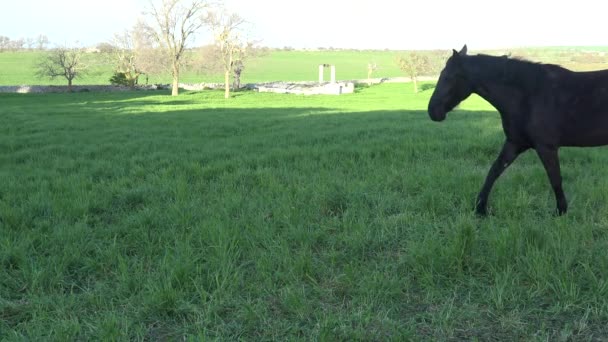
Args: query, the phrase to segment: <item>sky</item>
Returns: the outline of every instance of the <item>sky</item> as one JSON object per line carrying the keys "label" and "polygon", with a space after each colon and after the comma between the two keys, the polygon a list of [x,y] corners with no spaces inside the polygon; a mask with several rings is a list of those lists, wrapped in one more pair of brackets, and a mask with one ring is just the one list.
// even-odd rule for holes
{"label": "sky", "polygon": [[[572,46],[608,45],[608,31],[605,18],[608,5],[598,0],[503,0],[499,1],[487,0],[308,0],[304,1],[286,0],[224,0],[226,7],[248,21],[247,35],[264,46],[275,47],[312,48],[324,47],[370,49],[440,49],[459,48],[466,43],[472,49],[567,45]],[[51,42],[57,45],[71,45],[90,46],[110,40],[114,34],[132,26],[148,5],[149,0],[4,0],[0,14],[0,34],[15,39],[46,34]],[[206,43],[210,39],[208,34],[203,34],[197,39],[196,44]]]}

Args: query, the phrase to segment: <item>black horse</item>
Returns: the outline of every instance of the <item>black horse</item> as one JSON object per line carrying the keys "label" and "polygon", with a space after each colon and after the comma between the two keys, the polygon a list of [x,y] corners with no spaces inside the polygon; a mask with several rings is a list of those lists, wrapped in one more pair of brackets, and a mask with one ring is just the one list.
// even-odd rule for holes
{"label": "black horse", "polygon": [[568,205],[562,186],[558,149],[562,146],[599,146],[608,144],[608,70],[588,72],[574,72],[557,65],[536,63],[513,58],[482,55],[467,55],[466,44],[459,53],[455,49],[441,73],[436,87],[428,105],[428,112],[432,120],[441,121],[446,118],[446,114],[472,93],[476,93],[494,106],[500,114],[506,139],[500,153],[490,169],[476,202],[476,213],[483,216],[487,214],[488,196],[495,181],[510,164],[524,151],[534,148],[546,171],[555,195],[558,215],[566,213]]}

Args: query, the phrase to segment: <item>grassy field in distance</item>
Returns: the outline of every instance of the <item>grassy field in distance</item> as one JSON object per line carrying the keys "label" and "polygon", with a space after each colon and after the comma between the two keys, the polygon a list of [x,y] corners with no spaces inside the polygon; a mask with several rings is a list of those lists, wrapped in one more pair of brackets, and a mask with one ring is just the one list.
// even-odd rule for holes
{"label": "grassy field in distance", "polygon": [[[396,57],[404,53],[397,51],[356,51],[352,50],[330,51],[280,51],[276,50],[264,53],[250,60],[242,76],[244,83],[279,81],[316,81],[318,77],[318,64],[335,64],[337,71],[337,79],[344,80],[363,79],[367,78],[367,66],[369,62],[375,62],[379,68],[373,74],[374,78],[404,76],[395,63]],[[493,54],[502,54],[509,53],[526,57],[535,61],[556,63],[575,70],[591,70],[608,68],[607,47],[554,47],[552,48],[519,48],[489,51],[481,51]],[[67,82],[61,79],[52,80],[36,78],[35,73],[36,65],[42,56],[42,52],[1,52],[0,57],[0,85],[62,85]],[[113,71],[112,64],[98,54],[90,53],[85,56],[85,63],[90,66],[87,74],[76,80],[74,84],[108,84]],[[221,75],[206,75],[187,67],[183,71],[180,81],[184,83],[223,82]],[[170,83],[170,74],[150,75],[149,83]],[[141,83],[146,81],[142,76]],[[449,50],[444,55],[449,56]]]}
{"label": "grassy field in distance", "polygon": [[[403,76],[395,63],[397,52],[383,51],[322,51],[318,52],[302,51],[271,51],[249,61],[243,74],[243,82],[294,81],[316,81],[318,77],[318,64],[336,64],[338,79],[367,79],[367,62],[376,62],[380,68],[374,73],[374,77],[392,77]],[[0,54],[0,85],[43,84],[61,85],[65,82],[61,79],[51,81],[47,79],[40,79],[35,76],[36,63],[41,59],[44,53],[36,52],[5,52]],[[109,84],[109,79],[112,74],[112,66],[98,54],[87,54],[85,60],[90,67],[86,75],[81,80],[76,80],[75,84]],[[180,81],[184,83],[222,82],[224,78],[220,75],[206,75],[185,67]],[[164,75],[150,75],[149,83],[170,83],[170,74]],[[325,78],[329,79],[328,71]]]}
{"label": "grassy field in distance", "polygon": [[0,94],[0,326],[0,340],[338,340],[541,341],[552,340],[600,341],[608,338],[608,179],[604,176],[608,158],[605,148],[561,149],[564,188],[571,202],[568,215],[555,218],[553,193],[535,153],[525,153],[498,182],[490,199],[491,217],[479,220],[472,212],[475,197],[503,139],[500,117],[489,105],[473,95],[442,123],[431,122],[425,110],[431,90],[413,95],[411,84],[385,84],[358,88],[355,94],[339,96],[304,96],[243,92],[226,101],[221,91],[185,92],[177,98],[158,92],[47,94]]}

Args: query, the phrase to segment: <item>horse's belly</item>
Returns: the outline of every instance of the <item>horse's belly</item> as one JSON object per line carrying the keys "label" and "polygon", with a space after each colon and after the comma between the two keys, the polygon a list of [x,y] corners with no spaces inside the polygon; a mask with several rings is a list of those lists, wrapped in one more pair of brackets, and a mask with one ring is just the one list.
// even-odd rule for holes
{"label": "horse's belly", "polygon": [[577,122],[563,127],[561,137],[561,145],[566,146],[597,146],[608,145],[608,115],[599,118],[591,119],[586,121],[582,120],[577,120]]}
{"label": "horse's belly", "polygon": [[608,137],[589,137],[589,138],[574,140],[565,140],[559,145],[561,146],[582,147],[586,147],[601,146],[608,145]]}

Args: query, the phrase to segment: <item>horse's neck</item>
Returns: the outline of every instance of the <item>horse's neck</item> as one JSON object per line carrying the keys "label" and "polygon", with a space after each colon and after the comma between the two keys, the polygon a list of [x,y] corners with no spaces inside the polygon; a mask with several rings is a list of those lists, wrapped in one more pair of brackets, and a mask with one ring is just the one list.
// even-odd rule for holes
{"label": "horse's neck", "polygon": [[477,94],[495,107],[500,112],[502,117],[518,110],[524,95],[523,89],[512,85],[506,82],[501,82],[501,78],[488,78],[484,79],[477,79],[474,83],[473,92]]}
{"label": "horse's neck", "polygon": [[539,65],[533,63],[511,60],[506,57],[470,57],[465,64],[468,73],[473,87],[473,91],[497,108],[503,117],[512,113],[518,114],[522,108],[522,102],[527,98],[535,96],[545,83],[548,76],[548,69]]}

